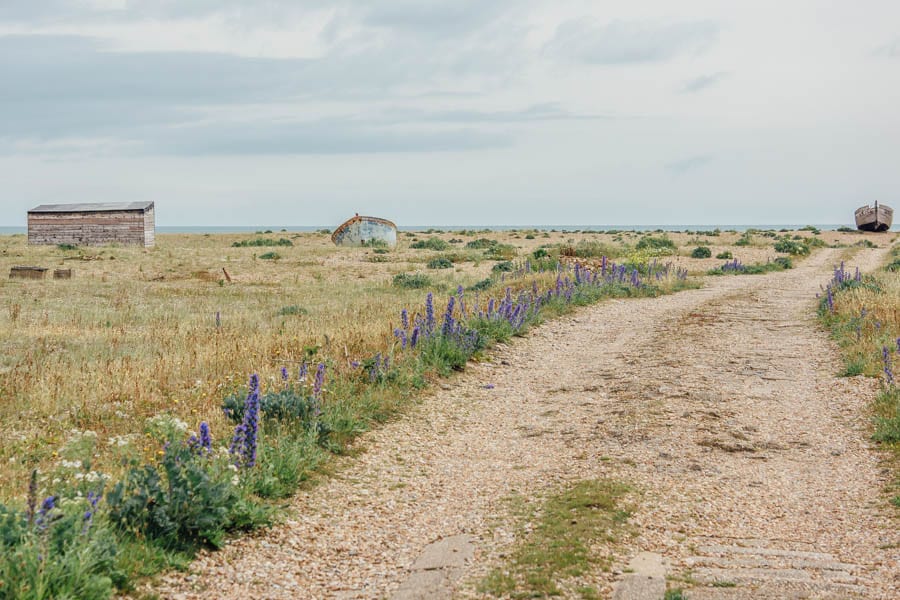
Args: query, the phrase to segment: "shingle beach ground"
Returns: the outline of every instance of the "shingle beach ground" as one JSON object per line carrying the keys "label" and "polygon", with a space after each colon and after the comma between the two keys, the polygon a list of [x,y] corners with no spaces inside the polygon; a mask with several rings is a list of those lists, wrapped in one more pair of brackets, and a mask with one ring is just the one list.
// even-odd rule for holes
{"label": "shingle beach ground", "polygon": [[[490,362],[472,365],[401,418],[359,439],[363,454],[345,459],[336,476],[296,497],[293,516],[274,529],[234,541],[223,551],[201,555],[187,573],[171,573],[152,583],[152,591],[164,598],[385,598],[398,590],[425,547],[439,539],[466,534],[474,540],[475,554],[455,585],[454,595],[477,598],[476,582],[501,560],[516,531],[503,500],[514,493],[536,498],[580,479],[609,478],[627,482],[637,491],[632,522],[636,535],[617,548],[614,568],[583,578],[608,597],[629,559],[643,549],[664,555],[670,576],[682,579],[692,598],[900,598],[900,532],[883,499],[885,475],[868,440],[866,407],[876,388],[871,380],[836,378],[840,363],[836,349],[814,322],[815,295],[840,257],[840,250],[822,249],[790,271],[760,276],[707,278],[705,288],[659,298],[605,302],[544,325],[492,353]],[[849,264],[874,269],[885,251],[864,248]]]}

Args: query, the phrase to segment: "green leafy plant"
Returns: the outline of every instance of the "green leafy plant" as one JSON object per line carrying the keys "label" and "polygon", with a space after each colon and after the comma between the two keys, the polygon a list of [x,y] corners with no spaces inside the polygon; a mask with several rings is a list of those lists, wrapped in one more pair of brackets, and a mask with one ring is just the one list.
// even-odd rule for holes
{"label": "green leafy plant", "polygon": [[450,246],[447,242],[439,238],[432,237],[425,240],[418,241],[411,244],[409,248],[416,249],[425,249],[437,251],[446,251]]}
{"label": "green leafy plant", "polygon": [[481,280],[470,286],[467,289],[471,291],[484,291],[492,287],[494,280],[491,278],[487,278],[482,280]]}
{"label": "green leafy plant", "polygon": [[394,276],[392,282],[394,286],[407,289],[420,289],[432,286],[431,280],[427,275],[418,273],[401,273]]}
{"label": "green leafy plant", "polygon": [[432,269],[447,269],[453,267],[453,263],[449,258],[443,257],[439,257],[432,259],[426,264],[427,268]]}
{"label": "green leafy plant", "polygon": [[712,255],[710,248],[705,246],[698,246],[691,251],[691,257],[697,259],[710,258]]}
{"label": "green leafy plant", "polygon": [[24,512],[0,503],[0,599],[48,600],[58,598],[76,598],[90,600],[105,600],[112,596],[114,582],[123,583],[123,577],[116,567],[117,544],[114,537],[101,518],[96,515],[96,504],[100,499],[100,495],[93,495],[89,498],[64,498],[49,496],[39,506],[34,495],[37,471],[32,474],[32,487],[29,493],[29,505]]}
{"label": "green leafy plant", "polygon": [[777,252],[787,253],[791,255],[808,255],[811,249],[804,243],[800,241],[792,240],[786,237],[783,237],[775,243],[774,248]]}
{"label": "green leafy plant", "polygon": [[673,252],[675,251],[677,247],[674,241],[669,238],[664,236],[660,237],[647,236],[640,240],[635,247],[638,250],[650,249],[657,250],[667,250]]}
{"label": "green leafy plant", "polygon": [[275,240],[267,238],[256,238],[258,239],[237,241],[232,244],[232,247],[263,247],[284,246],[288,247],[293,246],[293,242],[287,238],[282,238]]}
{"label": "green leafy plant", "polygon": [[478,238],[467,243],[466,246],[467,249],[478,249],[482,250],[491,248],[498,245],[500,242],[486,238]]}
{"label": "green leafy plant", "polygon": [[752,243],[752,234],[749,232],[745,232],[735,243],[736,246],[750,246]]}
{"label": "green leafy plant", "polygon": [[159,463],[134,465],[128,471],[124,479],[116,484],[107,496],[110,522],[121,531],[139,538],[147,538],[169,548],[188,549],[203,545],[220,548],[227,530],[248,525],[248,517],[253,511],[237,489],[237,473],[229,469],[227,461],[201,453],[181,442],[167,444]]}
{"label": "green leafy plant", "polygon": [[507,244],[497,244],[492,246],[485,251],[485,257],[495,260],[509,260],[514,258],[517,254],[517,250],[514,246]]}

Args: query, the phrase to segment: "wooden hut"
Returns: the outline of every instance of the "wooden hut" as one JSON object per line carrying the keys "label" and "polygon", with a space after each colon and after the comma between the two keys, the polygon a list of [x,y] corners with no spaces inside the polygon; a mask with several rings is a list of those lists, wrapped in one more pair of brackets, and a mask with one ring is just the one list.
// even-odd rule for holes
{"label": "wooden hut", "polygon": [[101,245],[113,243],[151,247],[155,242],[154,202],[131,202],[127,203],[66,204],[42,205],[28,211],[28,243],[39,245],[71,244],[76,245]]}

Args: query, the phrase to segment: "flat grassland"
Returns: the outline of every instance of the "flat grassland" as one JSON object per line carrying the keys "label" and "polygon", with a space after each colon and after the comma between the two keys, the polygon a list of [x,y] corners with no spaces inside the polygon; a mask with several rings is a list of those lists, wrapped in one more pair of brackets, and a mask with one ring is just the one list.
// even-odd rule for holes
{"label": "flat grassland", "polygon": [[[295,373],[304,359],[331,361],[330,382],[351,369],[350,362],[389,350],[402,307],[420,310],[426,291],[434,291],[440,304],[458,288],[503,275],[495,266],[506,260],[523,261],[544,246],[554,258],[562,251],[592,261],[602,254],[619,260],[672,262],[697,274],[723,264],[716,256],[729,251],[745,264],[764,263],[782,255],[773,250],[773,233],[707,235],[694,233],[517,231],[508,232],[464,231],[401,233],[398,249],[336,248],[325,233],[264,232],[259,234],[159,235],[153,249],[124,247],[72,248],[27,246],[24,235],[0,236],[0,273],[16,265],[74,269],[74,279],[36,281],[0,279],[0,432],[0,499],[23,498],[31,469],[51,466],[74,429],[96,431],[99,443],[94,468],[115,474],[117,468],[106,449],[123,436],[142,436],[148,419],[164,411],[194,426],[205,419],[216,432],[229,430],[220,407],[223,396],[244,384],[250,372],[274,380],[283,366]],[[816,244],[855,244],[863,238],[851,233],[801,231],[777,234],[822,240]],[[423,289],[393,284],[396,274],[422,272],[429,280]],[[234,247],[235,242],[288,239],[292,245]],[[675,248],[640,247],[642,238],[671,238]],[[436,238],[444,241],[443,250],[410,248],[413,243]],[[690,258],[693,248],[708,244],[710,258]],[[481,238],[498,242],[496,249],[466,246]],[[434,258],[446,258],[451,268],[427,268]],[[156,450],[147,441],[142,451],[150,455]],[[504,287],[499,284],[490,292],[499,295]]]}

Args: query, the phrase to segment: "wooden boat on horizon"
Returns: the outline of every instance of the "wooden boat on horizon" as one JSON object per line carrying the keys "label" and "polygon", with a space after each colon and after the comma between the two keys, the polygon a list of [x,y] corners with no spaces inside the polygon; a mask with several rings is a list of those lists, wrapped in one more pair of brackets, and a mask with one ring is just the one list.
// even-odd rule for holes
{"label": "wooden boat on horizon", "polygon": [[335,229],[331,236],[332,241],[337,245],[346,246],[363,246],[372,244],[377,245],[382,244],[392,247],[397,245],[397,228],[395,224],[388,220],[376,217],[362,216],[357,214]]}
{"label": "wooden boat on horizon", "polygon": [[889,230],[892,224],[893,212],[892,208],[884,204],[880,204],[876,201],[874,207],[868,205],[858,208],[855,212],[855,219],[857,228],[862,231],[881,232]]}

